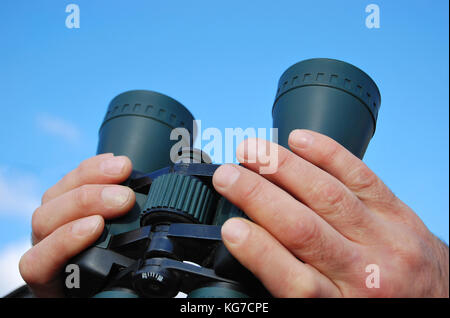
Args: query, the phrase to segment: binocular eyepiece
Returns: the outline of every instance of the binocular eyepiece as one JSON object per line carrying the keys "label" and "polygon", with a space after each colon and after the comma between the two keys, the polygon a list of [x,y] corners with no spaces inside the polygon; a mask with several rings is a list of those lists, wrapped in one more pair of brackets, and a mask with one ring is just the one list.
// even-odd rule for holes
{"label": "binocular eyepiece", "polygon": [[[221,241],[220,227],[229,218],[235,216],[246,217],[244,213],[218,194],[212,185],[212,175],[218,166],[210,163],[208,156],[197,150],[191,148],[195,139],[194,117],[182,104],[167,96],[152,91],[136,90],[120,94],[111,101],[100,129],[97,153],[111,153],[128,156],[132,162],[134,171],[129,179],[124,183],[135,191],[136,203],[133,209],[123,217],[107,222],[103,235],[93,246],[76,257],[71,262],[79,265],[81,282],[79,290],[67,290],[68,296],[125,297],[173,297],[180,291],[191,297],[241,297],[261,295],[262,285],[232,257]],[[342,61],[318,58],[302,61],[288,68],[280,78],[272,111],[273,127],[278,129],[278,143],[287,148],[289,133],[295,129],[308,129],[327,135],[341,144],[356,156],[362,159],[375,130],[380,101],[380,93],[374,81],[360,69]],[[178,158],[175,162],[170,154],[173,147],[178,141],[170,137],[175,129],[187,131],[188,140],[180,151]]]}

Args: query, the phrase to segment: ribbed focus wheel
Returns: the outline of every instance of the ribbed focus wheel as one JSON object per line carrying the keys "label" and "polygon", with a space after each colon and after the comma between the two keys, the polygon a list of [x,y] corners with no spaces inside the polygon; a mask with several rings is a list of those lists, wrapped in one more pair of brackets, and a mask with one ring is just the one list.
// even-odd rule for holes
{"label": "ribbed focus wheel", "polygon": [[244,212],[234,205],[224,197],[221,197],[218,202],[216,212],[214,219],[212,223],[214,225],[222,226],[228,218],[237,217],[248,218]]}
{"label": "ribbed focus wheel", "polygon": [[148,198],[143,210],[143,218],[148,220],[159,215],[158,219],[165,218],[160,215],[163,215],[169,218],[172,216],[180,218],[184,217],[188,220],[194,221],[205,224],[209,223],[215,212],[210,210],[214,200],[214,195],[213,190],[196,177],[188,176],[174,173],[170,173],[157,177],[152,183]]}

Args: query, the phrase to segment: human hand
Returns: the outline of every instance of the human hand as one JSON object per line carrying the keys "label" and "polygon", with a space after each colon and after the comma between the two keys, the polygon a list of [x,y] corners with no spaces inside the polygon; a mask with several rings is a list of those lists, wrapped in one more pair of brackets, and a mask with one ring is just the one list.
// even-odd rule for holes
{"label": "human hand", "polygon": [[[289,145],[292,151],[259,139],[247,139],[237,148],[237,158],[245,167],[228,164],[217,169],[213,177],[213,183],[217,191],[245,212],[254,222],[237,218],[229,219],[222,227],[222,237],[227,248],[242,264],[255,274],[275,297],[449,297],[449,248],[432,234],[414,212],[393,194],[385,184],[360,160],[332,139],[313,131],[295,130],[289,136]],[[278,150],[269,158],[278,160],[276,173],[261,175],[257,173],[264,166],[266,149],[270,146]],[[366,281],[371,273],[366,271],[372,263],[379,269],[379,286],[367,286]]]}
{"label": "human hand", "polygon": [[132,163],[127,157],[121,156],[116,157],[111,154],[103,154],[85,160],[75,169],[66,175],[43,195],[41,206],[36,209],[32,217],[32,239],[33,247],[24,254],[19,263],[19,269],[23,279],[31,288],[36,297],[54,297],[63,296],[62,285],[62,274],[64,265],[73,257],[94,243],[101,235],[104,225],[104,219],[117,217],[127,212],[134,205],[135,197],[134,192],[127,187],[112,184],[122,183],[129,176],[132,170]]}

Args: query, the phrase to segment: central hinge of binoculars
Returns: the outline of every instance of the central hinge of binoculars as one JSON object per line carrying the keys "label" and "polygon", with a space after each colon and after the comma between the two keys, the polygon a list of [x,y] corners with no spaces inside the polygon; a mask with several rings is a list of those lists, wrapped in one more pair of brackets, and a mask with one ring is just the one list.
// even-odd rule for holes
{"label": "central hinge of binoculars", "polygon": [[[108,248],[125,256],[138,259],[137,263],[124,270],[116,277],[115,281],[123,280],[125,274],[131,276],[133,286],[141,295],[149,297],[172,297],[178,291],[188,293],[200,286],[217,283],[226,284],[230,289],[242,290],[239,283],[231,279],[218,275],[213,268],[214,260],[207,255],[214,255],[214,250],[221,245],[220,226],[184,223],[167,224],[147,226],[128,232],[116,235],[111,238]],[[140,251],[141,255],[136,255],[136,250]]]}

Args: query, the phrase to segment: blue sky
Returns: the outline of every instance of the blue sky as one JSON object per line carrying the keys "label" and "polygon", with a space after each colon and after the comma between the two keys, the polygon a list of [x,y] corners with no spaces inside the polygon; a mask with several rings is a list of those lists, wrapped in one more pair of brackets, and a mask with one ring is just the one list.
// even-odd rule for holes
{"label": "blue sky", "polygon": [[[449,243],[449,86],[448,1],[332,1],[105,1],[3,0],[0,7],[0,99],[0,294],[18,282],[12,274],[16,269],[16,259],[28,245],[31,215],[44,191],[84,159],[95,154],[98,129],[110,100],[119,93],[132,89],[150,89],[169,95],[187,106],[204,127],[216,127],[223,131],[228,127],[272,127],[271,109],[279,77],[290,65],[307,58],[326,57],[344,60],[357,66],[369,74],[379,86],[382,98],[376,133],[367,150],[364,160],[404,202],[411,206],[433,233]],[[380,29],[370,29],[365,26],[366,6],[373,3],[380,7]],[[67,14],[64,9],[72,2],[80,7],[80,29],[68,29],[65,24]]]}

